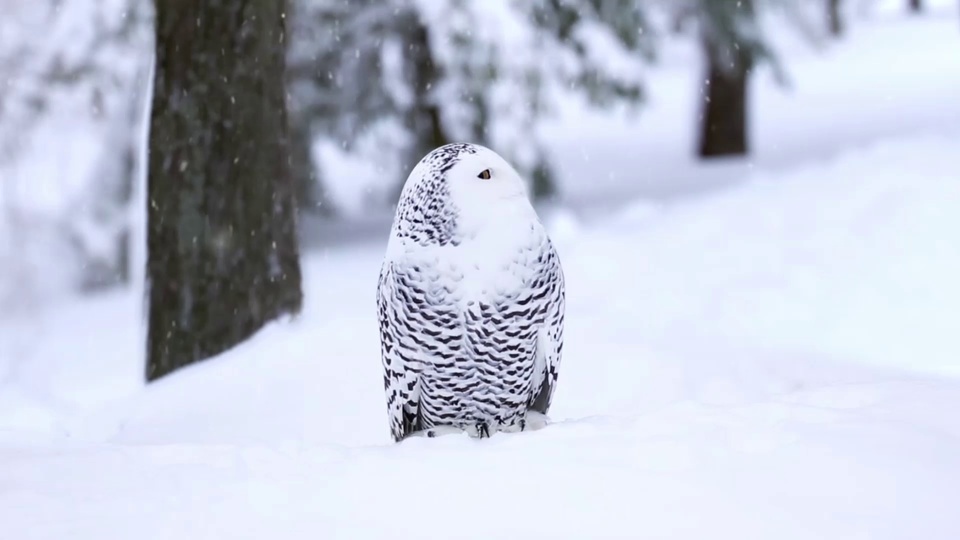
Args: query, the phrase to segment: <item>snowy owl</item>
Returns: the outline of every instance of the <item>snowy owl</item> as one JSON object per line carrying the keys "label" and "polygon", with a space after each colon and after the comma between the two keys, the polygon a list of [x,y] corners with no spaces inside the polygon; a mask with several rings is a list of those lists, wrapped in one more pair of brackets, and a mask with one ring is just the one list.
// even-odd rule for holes
{"label": "snowy owl", "polygon": [[562,355],[565,302],[564,276],[557,253],[528,198],[524,183],[513,167],[492,150],[476,144],[449,144],[433,150],[416,165],[403,186],[378,282],[377,298],[384,383],[390,429],[395,442],[410,436],[429,436],[464,432],[473,437],[488,437],[495,433],[538,429],[546,425]]}

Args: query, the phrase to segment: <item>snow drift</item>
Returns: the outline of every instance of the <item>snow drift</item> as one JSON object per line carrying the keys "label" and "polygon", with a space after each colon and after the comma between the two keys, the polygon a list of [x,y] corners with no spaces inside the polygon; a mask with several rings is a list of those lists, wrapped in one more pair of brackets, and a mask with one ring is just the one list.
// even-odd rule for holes
{"label": "snow drift", "polygon": [[142,389],[137,299],[120,295],[66,307],[17,326],[0,326],[4,377],[0,394],[0,521],[19,538],[627,538],[956,538],[960,519],[953,507],[960,494],[960,398],[960,344],[953,333],[960,300],[959,185],[955,170],[959,140],[930,138],[883,143],[834,160],[781,175],[760,174],[736,188],[714,196],[668,205],[638,204],[592,225],[557,215],[557,242],[569,281],[567,346],[550,428],[478,441],[456,436],[388,443],[372,296],[383,245],[356,247],[307,259],[308,304],[299,320],[271,325],[246,345]]}

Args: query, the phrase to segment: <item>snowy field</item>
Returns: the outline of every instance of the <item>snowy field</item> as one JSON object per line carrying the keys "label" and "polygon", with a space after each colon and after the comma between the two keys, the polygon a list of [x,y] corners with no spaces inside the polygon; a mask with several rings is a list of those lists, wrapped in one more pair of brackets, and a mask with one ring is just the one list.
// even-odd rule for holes
{"label": "snowy field", "polygon": [[568,193],[605,200],[624,185],[649,197],[633,203],[607,204],[600,218],[562,209],[545,216],[565,266],[568,310],[565,355],[549,428],[477,441],[455,436],[391,443],[386,420],[375,313],[375,284],[386,239],[307,254],[304,259],[306,304],[300,317],[270,325],[249,342],[219,357],[143,387],[143,313],[139,294],[128,291],[40,306],[0,318],[0,538],[18,540],[426,539],[639,538],[695,540],[956,540],[960,534],[960,303],[960,23],[955,8],[907,22],[891,11],[854,25],[848,40],[822,53],[786,43],[794,90],[784,93],[763,76],[756,82],[752,120],[757,150],[749,161],[697,166],[690,158],[697,76],[692,49],[673,48],[639,125],[582,115],[573,107],[550,137]]}
{"label": "snowy field", "polygon": [[136,298],[121,294],[37,314],[19,326],[2,326],[3,357],[22,359],[8,365],[0,392],[0,523],[18,539],[509,538],[954,539],[960,537],[960,416],[960,342],[955,321],[960,304],[959,185],[955,166],[960,140],[934,137],[887,142],[775,178],[760,174],[726,192],[668,206],[636,205],[587,228],[560,213],[549,220],[567,271],[568,345],[550,428],[478,441],[456,436],[389,443],[381,381],[373,297],[382,244],[328,252],[306,259],[308,303],[300,319],[272,325],[247,345],[142,390],[139,309]]}

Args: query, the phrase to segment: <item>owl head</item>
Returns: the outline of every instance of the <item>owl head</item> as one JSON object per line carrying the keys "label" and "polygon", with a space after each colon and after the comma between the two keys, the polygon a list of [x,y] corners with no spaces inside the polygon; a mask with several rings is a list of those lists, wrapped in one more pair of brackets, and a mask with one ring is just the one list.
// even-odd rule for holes
{"label": "owl head", "polygon": [[458,233],[467,234],[478,229],[503,224],[515,216],[528,219],[531,209],[526,184],[513,166],[491,149],[477,144],[455,143],[438,147],[423,157],[413,169],[405,182],[398,207],[397,220],[405,231],[422,233],[422,240],[443,243],[454,240]]}

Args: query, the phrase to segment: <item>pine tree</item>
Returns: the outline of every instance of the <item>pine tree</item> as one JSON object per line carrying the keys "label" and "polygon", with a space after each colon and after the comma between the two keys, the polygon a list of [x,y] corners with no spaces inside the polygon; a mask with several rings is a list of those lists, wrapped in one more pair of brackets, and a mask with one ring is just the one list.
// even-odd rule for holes
{"label": "pine tree", "polygon": [[764,60],[770,61],[776,69],[776,59],[764,40],[757,21],[756,3],[764,0],[697,0],[700,25],[700,42],[706,60],[705,93],[702,108],[698,152],[702,158],[746,154],[749,150],[748,123],[748,95],[749,77],[757,64]]}
{"label": "pine tree", "polygon": [[283,3],[252,0],[208,0],[183,3],[158,2],[156,17],[156,64],[149,147],[148,199],[148,308],[147,379],[151,381],[189,364],[203,360],[238,345],[274,318],[298,312],[302,302],[293,192],[288,160],[287,119],[284,84],[285,18]]}
{"label": "pine tree", "polygon": [[[387,80],[382,59],[385,43],[401,14],[390,0],[289,0],[290,7],[287,65],[289,101],[297,147],[296,162],[300,171],[306,171],[310,157],[309,147],[318,140],[330,143],[343,153],[350,155],[359,154],[365,135],[385,124],[396,124],[402,113],[389,92],[399,86]],[[385,148],[381,147],[364,157],[374,160],[397,155],[397,149],[392,146]],[[334,212],[321,182],[316,182],[321,211]],[[312,164],[314,177],[318,176],[320,164]]]}
{"label": "pine tree", "polygon": [[[89,164],[72,161],[53,179],[64,184],[52,191],[59,196],[71,196],[61,213],[29,216],[38,223],[33,229],[14,232],[23,241],[51,251],[61,267],[72,267],[70,285],[86,291],[126,283],[129,276],[130,197],[134,170],[138,164],[136,146],[142,118],[141,100],[149,66],[151,9],[149,0],[117,0],[110,2],[63,2],[39,0],[16,3],[0,19],[0,177],[5,184],[33,183],[37,180],[17,171],[24,152],[36,151],[45,141],[34,140],[36,136],[65,119],[95,145],[83,156],[90,159]],[[57,240],[32,238],[40,229],[56,229]],[[49,266],[50,257],[40,257],[23,264]],[[60,149],[43,147],[43,152],[57,154]]]}
{"label": "pine tree", "polygon": [[[434,90],[442,78],[441,67],[435,59],[431,33],[417,10],[410,5],[397,20],[397,28],[400,38],[405,45],[406,73],[406,85],[410,88],[411,101],[405,109],[403,116],[403,124],[409,135],[410,139],[401,162],[402,171],[410,171],[421,158],[433,149],[452,142],[441,116],[441,106]],[[400,184],[398,183],[392,198],[399,195]]]}
{"label": "pine tree", "polygon": [[[532,0],[528,4],[537,29],[544,30],[551,40],[548,48],[554,56],[566,55],[576,61],[562,66],[558,75],[565,86],[585,95],[592,104],[603,107],[619,102],[638,103],[643,99],[643,85],[642,72],[643,64],[655,60],[655,38],[643,3],[629,0]],[[626,68],[631,66],[635,69],[615,69],[616,64]]]}
{"label": "pine tree", "polygon": [[313,156],[312,148],[316,132],[309,104],[304,102],[301,95],[292,90],[314,69],[313,58],[303,56],[303,41],[311,39],[312,34],[322,34],[327,28],[315,26],[315,21],[310,20],[306,3],[300,0],[282,0],[286,6],[287,36],[285,41],[287,46],[285,79],[288,90],[287,96],[289,117],[290,164],[299,211],[329,217],[336,213],[325,186],[320,169]]}
{"label": "pine tree", "polygon": [[[494,3],[462,0],[330,0],[322,3],[297,0],[307,17],[297,22],[296,70],[300,73],[292,92],[307,110],[318,133],[345,152],[379,163],[394,187],[389,198],[392,204],[403,180],[416,161],[433,148],[450,141],[469,141],[487,145],[501,153],[531,180],[534,197],[547,197],[556,191],[539,127],[552,111],[549,95],[556,89],[585,95],[595,106],[609,106],[619,102],[639,103],[642,97],[642,65],[653,51],[640,3],[629,0],[502,0]],[[318,27],[331,28],[331,32],[315,32]]]}
{"label": "pine tree", "polygon": [[319,172],[311,157],[312,132],[308,121],[291,113],[289,131],[289,155],[291,175],[295,188],[298,211],[320,214],[331,214],[332,209],[325,201],[323,186],[319,178]]}
{"label": "pine tree", "polygon": [[[626,104],[635,108],[644,101],[643,67],[655,59],[655,36],[646,14],[646,5],[630,0],[520,0],[514,4],[521,7],[534,26],[537,59],[531,62],[532,79],[537,82],[530,91],[537,104],[532,121],[534,125],[550,111],[550,105],[542,94],[547,86],[584,96],[590,105],[599,108],[608,108],[618,104]],[[534,193],[545,197],[553,193],[552,173],[542,151],[537,152],[532,168]]]}

